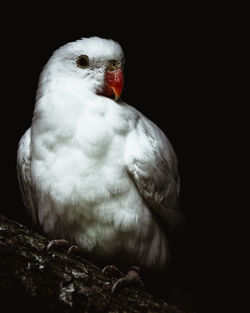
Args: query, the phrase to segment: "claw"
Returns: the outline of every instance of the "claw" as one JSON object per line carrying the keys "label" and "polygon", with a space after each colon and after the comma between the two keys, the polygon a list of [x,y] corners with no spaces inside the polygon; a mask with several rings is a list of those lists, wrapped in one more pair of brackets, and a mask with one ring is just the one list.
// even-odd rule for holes
{"label": "claw", "polygon": [[76,253],[80,250],[78,246],[74,245],[73,245],[68,241],[64,239],[56,239],[58,240],[54,240],[50,241],[48,245],[47,246],[47,250],[50,250],[55,247],[61,247],[68,248],[67,253],[68,254],[78,254]]}
{"label": "claw", "polygon": [[104,267],[102,271],[102,274],[106,275],[111,277],[120,278],[125,276],[124,273],[121,272],[118,268],[113,265],[108,265]]}
{"label": "claw", "polygon": [[47,250],[50,250],[51,248],[58,247],[68,247],[70,244],[67,240],[63,239],[60,239],[56,240],[52,240],[48,243],[47,248]]}
{"label": "claw", "polygon": [[102,273],[109,276],[119,278],[114,284],[111,291],[112,294],[125,287],[131,286],[135,286],[140,287],[140,288],[145,290],[146,289],[144,284],[139,274],[140,269],[138,266],[134,266],[129,269],[127,274],[125,275],[117,268],[116,267],[112,265],[108,265],[103,268]]}
{"label": "claw", "polygon": [[77,254],[79,251],[80,250],[78,246],[76,245],[71,245],[68,250],[67,253],[68,254]]}

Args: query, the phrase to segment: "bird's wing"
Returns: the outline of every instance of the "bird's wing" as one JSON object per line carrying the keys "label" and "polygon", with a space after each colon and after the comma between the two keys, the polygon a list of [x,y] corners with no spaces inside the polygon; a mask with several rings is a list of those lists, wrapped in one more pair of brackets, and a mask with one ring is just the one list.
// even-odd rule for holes
{"label": "bird's wing", "polygon": [[161,130],[153,123],[140,113],[135,128],[129,135],[127,139],[127,143],[125,153],[125,162],[130,176],[137,187],[141,195],[150,208],[155,213],[168,224],[170,231],[180,228],[183,223],[183,214],[180,210],[178,204],[178,198],[180,187],[180,181],[177,166],[178,161],[171,144]]}
{"label": "bird's wing", "polygon": [[35,194],[32,190],[31,167],[31,163],[30,142],[31,138],[30,137],[31,129],[28,129],[22,137],[20,141],[18,146],[17,157],[17,174],[21,193],[23,201],[28,212],[31,216],[33,222],[35,226],[39,228],[38,217],[38,211],[37,211]]}

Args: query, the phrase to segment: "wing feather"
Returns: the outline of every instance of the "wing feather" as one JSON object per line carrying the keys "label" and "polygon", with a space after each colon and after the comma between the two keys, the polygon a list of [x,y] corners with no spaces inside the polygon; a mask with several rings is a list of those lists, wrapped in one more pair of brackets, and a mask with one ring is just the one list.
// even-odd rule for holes
{"label": "wing feather", "polygon": [[167,224],[170,232],[179,231],[183,225],[184,219],[183,213],[180,209],[178,202],[180,187],[180,180],[178,170],[178,161],[171,144],[162,131],[153,123],[144,116],[142,114],[137,122],[136,129],[128,136],[126,150],[126,160],[127,170],[130,176],[137,187],[141,195],[152,211],[162,218]]}
{"label": "wing feather", "polygon": [[17,175],[19,183],[21,193],[23,201],[28,212],[31,217],[33,223],[38,229],[39,227],[38,218],[38,214],[37,210],[35,193],[33,191],[32,193],[33,187],[31,176],[31,158],[30,143],[31,139],[30,137],[31,131],[29,128],[22,137],[19,143],[17,153]]}

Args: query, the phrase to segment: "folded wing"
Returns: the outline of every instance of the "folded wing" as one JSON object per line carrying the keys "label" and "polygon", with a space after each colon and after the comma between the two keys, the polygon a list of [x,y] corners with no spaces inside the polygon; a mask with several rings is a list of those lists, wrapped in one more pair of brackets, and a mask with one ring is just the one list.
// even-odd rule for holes
{"label": "folded wing", "polygon": [[142,197],[151,209],[153,213],[157,214],[166,224],[169,232],[173,233],[182,227],[184,217],[178,205],[178,199],[180,188],[180,182],[177,165],[178,161],[171,144],[162,131],[153,123],[144,116],[140,115],[136,125],[135,130],[130,133],[127,139],[127,144],[125,154],[125,159],[128,173],[137,187]]}
{"label": "folded wing", "polygon": [[30,142],[31,138],[30,134],[31,130],[29,128],[20,140],[17,153],[17,174],[20,188],[23,201],[28,212],[31,216],[33,224],[38,228],[39,228],[38,216],[38,212],[36,204],[36,195],[33,191],[34,187],[32,183],[31,172],[31,159]]}

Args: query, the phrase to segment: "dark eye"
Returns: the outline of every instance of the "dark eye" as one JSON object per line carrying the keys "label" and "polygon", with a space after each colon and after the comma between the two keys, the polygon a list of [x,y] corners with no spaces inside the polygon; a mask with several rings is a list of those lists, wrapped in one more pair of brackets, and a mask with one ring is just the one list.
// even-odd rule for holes
{"label": "dark eye", "polygon": [[88,67],[89,63],[89,59],[87,55],[82,55],[78,57],[76,61],[77,66],[81,68],[85,68]]}

